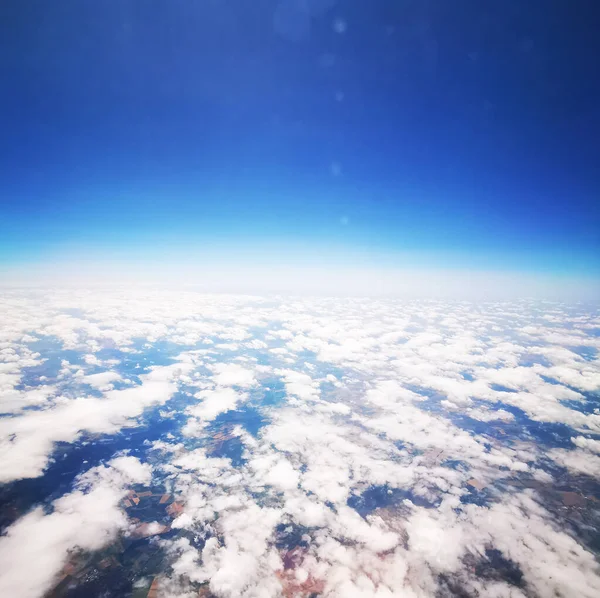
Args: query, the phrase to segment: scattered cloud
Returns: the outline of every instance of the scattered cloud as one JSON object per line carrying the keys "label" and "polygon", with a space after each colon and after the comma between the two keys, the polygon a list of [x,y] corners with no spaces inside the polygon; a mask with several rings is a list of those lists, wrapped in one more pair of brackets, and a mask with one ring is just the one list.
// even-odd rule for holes
{"label": "scattered cloud", "polygon": [[78,550],[93,551],[103,548],[116,538],[118,533],[129,526],[127,517],[118,504],[126,494],[128,486],[134,483],[148,483],[151,476],[151,468],[132,457],[125,456],[116,458],[106,464],[83,473],[76,481],[74,490],[53,502],[50,513],[46,513],[42,507],[37,507],[9,527],[0,539],[0,559],[3,564],[0,580],[0,593],[5,596],[17,596],[21,598],[36,598],[45,594],[53,585],[72,552]]}
{"label": "scattered cloud", "polygon": [[[600,388],[600,315],[581,305],[520,302],[479,304],[355,299],[258,298],[160,292],[125,295],[119,291],[92,294],[51,292],[43,306],[32,297],[4,303],[8,322],[0,352],[0,468],[2,483],[42,476],[61,442],[79,446],[85,439],[134,430],[148,414],[157,419],[156,436],[134,447],[153,464],[153,469],[131,456],[118,456],[77,476],[70,493],[21,515],[0,538],[0,558],[10,566],[0,576],[0,594],[39,597],[52,586],[72,550],[97,551],[131,529],[120,502],[132,483],[159,485],[173,499],[172,534],[155,541],[165,551],[167,565],[157,582],[166,597],[196,595],[203,584],[217,597],[261,598],[318,594],[327,597],[425,596],[462,594],[513,598],[574,595],[592,598],[600,593],[600,576],[589,533],[600,524],[593,510],[571,512],[561,501],[555,479],[584,505],[587,499],[581,488],[593,488],[600,476],[600,415],[595,404]],[[40,564],[30,575],[23,573],[32,561]],[[147,528],[159,530],[162,523],[152,520]],[[585,530],[577,516],[585,512]]]}

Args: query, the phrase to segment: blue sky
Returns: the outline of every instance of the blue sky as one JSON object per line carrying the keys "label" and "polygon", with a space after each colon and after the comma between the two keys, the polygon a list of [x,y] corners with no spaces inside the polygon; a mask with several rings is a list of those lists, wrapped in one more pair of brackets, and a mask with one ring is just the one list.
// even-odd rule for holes
{"label": "blue sky", "polygon": [[0,180],[0,262],[11,269],[81,260],[133,262],[201,257],[215,261],[309,263],[496,271],[598,279],[600,275],[600,171],[598,157],[600,83],[595,75],[594,56],[600,53],[593,17],[594,3],[540,2],[411,1],[301,0],[157,1],[5,1],[1,7]]}

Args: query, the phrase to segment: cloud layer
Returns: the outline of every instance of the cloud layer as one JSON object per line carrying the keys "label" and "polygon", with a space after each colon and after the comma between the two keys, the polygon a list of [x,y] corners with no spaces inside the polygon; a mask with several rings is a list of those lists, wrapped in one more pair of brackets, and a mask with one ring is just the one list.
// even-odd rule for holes
{"label": "cloud layer", "polygon": [[[600,579],[596,557],[600,468],[600,360],[600,316],[596,307],[527,301],[482,304],[354,299],[268,298],[118,290],[101,292],[48,292],[43,302],[35,292],[15,292],[2,298],[6,322],[0,336],[0,480],[6,484],[51,477],[60,451],[131,437],[127,450],[99,463],[83,463],[68,493],[22,513],[0,536],[0,551],[11,565],[0,581],[5,595],[40,596],[57,581],[71,551],[99,552],[133,526],[122,499],[135,483],[156,488],[174,505],[159,522],[148,521],[149,536],[172,530],[159,541],[166,563],[156,578],[158,596],[185,597],[204,592],[218,597],[339,596],[376,597],[457,595],[506,597],[539,596],[598,596]],[[34,576],[23,574],[32,558],[41,564]]]}

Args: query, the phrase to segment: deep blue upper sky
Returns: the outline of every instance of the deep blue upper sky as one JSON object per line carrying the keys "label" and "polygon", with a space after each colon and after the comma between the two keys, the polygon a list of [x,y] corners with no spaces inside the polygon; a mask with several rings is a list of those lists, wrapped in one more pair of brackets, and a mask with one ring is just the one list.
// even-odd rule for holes
{"label": "deep blue upper sky", "polygon": [[598,9],[595,0],[427,0],[59,0],[4,0],[0,5],[0,199],[0,261],[40,260],[60,250],[125,251],[147,247],[248,246],[263,243],[373,251],[392,259],[396,252],[427,254],[434,261],[482,267],[586,272],[597,276],[600,269],[600,99]]}

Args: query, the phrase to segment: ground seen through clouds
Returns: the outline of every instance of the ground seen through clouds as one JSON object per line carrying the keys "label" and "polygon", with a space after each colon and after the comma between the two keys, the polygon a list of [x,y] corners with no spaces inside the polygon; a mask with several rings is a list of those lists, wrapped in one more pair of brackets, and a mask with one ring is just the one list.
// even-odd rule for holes
{"label": "ground seen through clouds", "polygon": [[4,290],[0,296],[0,595],[10,597],[297,597],[486,596],[495,597],[596,597],[600,595],[600,359],[600,312],[597,305],[535,302],[480,303],[233,296],[148,290],[47,290]]}

